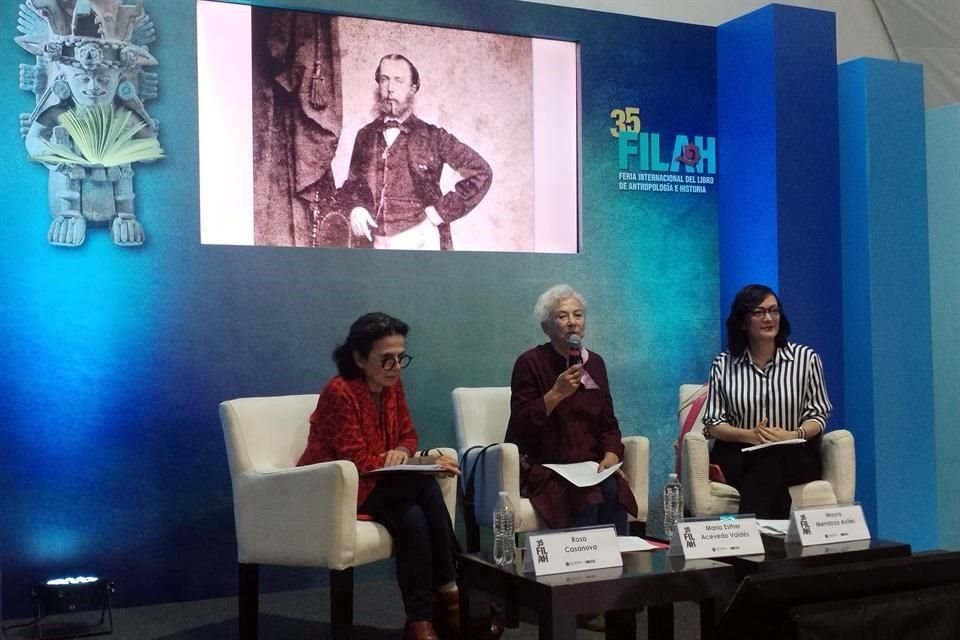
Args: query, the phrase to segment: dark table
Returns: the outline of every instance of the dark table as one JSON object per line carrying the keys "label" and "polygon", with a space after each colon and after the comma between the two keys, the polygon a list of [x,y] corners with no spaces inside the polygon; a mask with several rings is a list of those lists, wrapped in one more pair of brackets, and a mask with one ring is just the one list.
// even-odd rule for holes
{"label": "dark table", "polygon": [[[718,621],[715,637],[724,640],[787,640],[799,638],[850,640],[869,638],[928,639],[955,638],[960,627],[960,552],[923,553],[807,567],[795,565],[793,570],[766,570],[745,577],[730,604]],[[897,543],[879,542],[875,549],[888,553],[898,547]],[[842,553],[829,554],[842,559],[850,559]],[[870,551],[856,551],[861,557]]]}
{"label": "dark table", "polygon": [[778,571],[788,571],[880,559],[906,557],[911,555],[911,546],[906,543],[878,539],[824,544],[805,547],[794,543],[785,543],[782,537],[762,535],[765,555],[758,555],[727,557],[717,559],[730,564],[735,568],[738,582],[748,575]]}
{"label": "dark table", "polygon": [[613,639],[636,639],[636,611],[642,607],[649,606],[650,640],[662,640],[673,637],[672,606],[674,602],[692,601],[700,604],[701,634],[704,639],[710,637],[720,608],[726,605],[735,588],[735,570],[731,565],[710,560],[684,561],[683,557],[668,557],[665,550],[623,554],[624,567],[564,573],[540,577],[519,570],[519,560],[515,566],[500,568],[482,554],[465,554],[460,556],[459,568],[460,604],[464,636],[469,638],[471,601],[478,591],[493,595],[535,612],[538,616],[539,639],[575,639],[577,615],[602,611],[606,612],[606,637]]}

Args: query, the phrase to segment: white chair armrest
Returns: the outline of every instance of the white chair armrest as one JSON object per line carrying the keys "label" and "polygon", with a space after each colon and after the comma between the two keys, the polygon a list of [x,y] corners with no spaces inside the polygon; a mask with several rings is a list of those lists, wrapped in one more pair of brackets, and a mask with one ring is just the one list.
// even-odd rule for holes
{"label": "white chair armrest", "polygon": [[342,460],[272,471],[247,471],[234,479],[234,502],[239,562],[284,565],[335,567],[349,566],[353,560],[356,538],[356,514],[358,487],[358,473],[354,463]]}
{"label": "white chair armrest", "polygon": [[692,515],[698,517],[709,515],[710,493],[709,468],[709,447],[703,434],[695,431],[689,431],[684,437],[682,444],[682,458],[681,481],[685,508]]}
{"label": "white chair armrest", "polygon": [[[730,485],[714,481],[709,481],[708,486],[711,498],[715,500],[724,501],[734,501],[738,506],[740,496],[737,489]],[[720,515],[724,513],[730,513],[725,511],[718,511],[715,513],[711,513],[708,515]],[[736,512],[735,508],[732,513]]]}
{"label": "white chair armrest", "polygon": [[638,506],[637,521],[647,522],[649,503],[649,439],[644,436],[627,436],[622,439],[624,447],[624,456],[622,470],[626,476],[628,484],[633,492]]}
{"label": "white chair armrest", "polygon": [[843,504],[854,502],[855,496],[856,473],[855,442],[852,433],[847,430],[834,430],[826,433],[823,437],[821,447],[821,454],[823,478],[831,484],[838,503]]}
{"label": "white chair armrest", "polygon": [[734,487],[709,480],[709,446],[705,437],[701,432],[691,431],[684,436],[682,458],[682,477],[681,481],[685,508],[692,516],[701,517],[716,515],[731,507],[733,500],[739,501],[739,494]]}
{"label": "white chair armrest", "polygon": [[788,489],[791,499],[791,510],[824,506],[829,506],[838,504],[832,485],[828,482],[823,480],[816,480],[807,483],[791,486]]}
{"label": "white chair armrest", "polygon": [[[457,499],[457,477],[438,477],[437,481],[440,486],[444,501],[451,519],[451,523],[455,526],[456,507]],[[448,456],[454,460],[458,460],[457,451],[451,448],[441,447],[443,448],[431,449],[431,451],[437,451],[442,455]]]}

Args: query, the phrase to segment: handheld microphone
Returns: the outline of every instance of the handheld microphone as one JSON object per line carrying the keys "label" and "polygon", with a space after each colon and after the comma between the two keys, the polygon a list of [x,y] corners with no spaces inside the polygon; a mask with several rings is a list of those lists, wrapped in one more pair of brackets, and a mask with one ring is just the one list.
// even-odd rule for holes
{"label": "handheld microphone", "polygon": [[581,353],[582,340],[580,336],[575,334],[571,334],[567,336],[566,341],[569,350],[567,363],[568,367],[578,364],[583,364]]}

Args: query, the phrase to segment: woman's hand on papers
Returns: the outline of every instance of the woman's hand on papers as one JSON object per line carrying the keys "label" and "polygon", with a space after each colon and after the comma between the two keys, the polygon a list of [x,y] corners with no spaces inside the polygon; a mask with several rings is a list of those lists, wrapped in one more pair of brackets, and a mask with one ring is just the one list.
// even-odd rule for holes
{"label": "woman's hand on papers", "polygon": [[384,458],[384,462],[383,466],[386,467],[404,464],[408,461],[409,455],[404,451],[397,449],[392,449],[380,455]]}
{"label": "woman's hand on papers", "polygon": [[598,468],[597,472],[599,473],[606,469],[615,465],[620,462],[619,457],[615,454],[611,452],[606,452],[602,460],[598,464]]}
{"label": "woman's hand on papers", "polygon": [[[598,464],[598,468],[597,472],[600,473],[606,469],[619,463],[620,461],[619,457],[612,452],[606,452],[603,459]],[[628,480],[622,468],[616,471],[616,474],[626,481]]]}
{"label": "woman's hand on papers", "polygon": [[435,458],[435,464],[439,465],[444,469],[439,473],[444,476],[459,476],[461,473],[457,460],[451,457],[444,455],[440,455]]}

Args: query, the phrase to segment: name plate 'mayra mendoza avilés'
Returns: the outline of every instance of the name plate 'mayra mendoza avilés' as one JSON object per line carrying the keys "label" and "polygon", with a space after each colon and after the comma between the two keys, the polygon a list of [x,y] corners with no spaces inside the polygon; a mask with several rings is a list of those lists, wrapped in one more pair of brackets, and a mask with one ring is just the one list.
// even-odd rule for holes
{"label": "name plate 'mayra mendoza avil\u00e9s'", "polygon": [[841,542],[867,540],[871,538],[860,503],[812,508],[796,510],[792,513],[786,539],[788,543],[799,543],[804,546]]}

